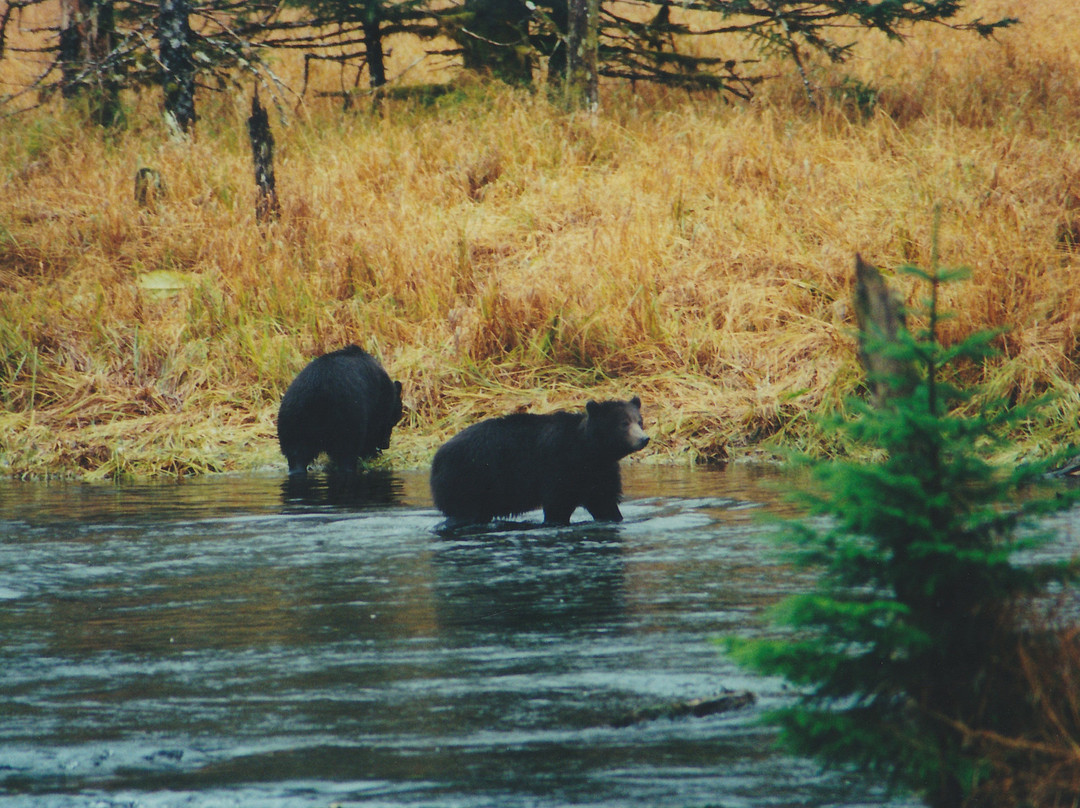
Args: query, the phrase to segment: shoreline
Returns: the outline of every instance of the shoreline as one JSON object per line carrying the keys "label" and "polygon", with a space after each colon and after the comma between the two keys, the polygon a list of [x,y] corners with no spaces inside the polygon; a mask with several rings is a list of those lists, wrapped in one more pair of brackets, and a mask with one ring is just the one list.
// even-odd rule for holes
{"label": "shoreline", "polygon": [[[58,432],[36,422],[33,415],[0,415],[0,428],[6,436],[0,440],[0,479],[11,481],[86,481],[141,482],[187,479],[224,474],[275,473],[287,474],[287,464],[278,447],[273,421],[276,410],[255,419],[256,423],[233,430],[216,425],[166,417],[119,421],[99,426],[88,435],[83,431]],[[653,438],[644,453],[622,462],[642,465],[723,468],[731,464],[785,467],[785,455],[803,453],[815,456],[844,453],[822,434],[800,434],[799,439],[782,444],[771,438],[722,444],[723,457],[709,456],[694,446],[694,441],[714,452],[717,447],[693,431],[678,435],[669,423],[650,422],[646,415],[646,431]],[[366,469],[416,471],[428,468],[435,451],[453,433],[421,432],[399,425],[394,432],[390,447],[375,460],[361,465]],[[1066,424],[1044,426],[1044,431],[1015,436],[1005,454],[996,458],[1004,465],[1048,456],[1053,434],[1069,432]],[[319,458],[313,469],[324,471],[325,458]],[[29,421],[19,429],[17,420]]]}

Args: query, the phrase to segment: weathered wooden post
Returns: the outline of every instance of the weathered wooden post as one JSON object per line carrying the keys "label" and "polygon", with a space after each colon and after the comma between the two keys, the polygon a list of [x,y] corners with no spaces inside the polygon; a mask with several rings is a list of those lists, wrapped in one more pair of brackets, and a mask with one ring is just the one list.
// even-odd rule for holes
{"label": "weathered wooden post", "polygon": [[890,398],[909,395],[917,382],[916,370],[911,362],[897,358],[889,349],[897,342],[899,332],[906,326],[905,314],[900,300],[888,287],[878,269],[864,261],[860,255],[856,253],[854,306],[859,330],[857,354],[866,373],[875,406],[884,406]]}
{"label": "weathered wooden post", "polygon": [[276,192],[273,162],[274,143],[267,113],[259,101],[258,87],[253,96],[251,114],[247,122],[253,156],[256,187],[256,202],[255,209],[257,222],[263,223],[276,218],[280,209]]}

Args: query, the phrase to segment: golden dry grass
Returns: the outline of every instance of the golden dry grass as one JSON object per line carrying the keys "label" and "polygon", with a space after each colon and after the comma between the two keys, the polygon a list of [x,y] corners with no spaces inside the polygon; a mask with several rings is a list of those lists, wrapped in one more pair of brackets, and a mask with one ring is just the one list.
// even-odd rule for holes
{"label": "golden dry grass", "polygon": [[[780,79],[746,105],[649,87],[607,86],[598,116],[568,114],[538,94],[464,80],[433,104],[387,100],[377,111],[342,112],[338,103],[310,95],[274,124],[281,220],[261,230],[253,218],[254,185],[245,125],[249,94],[200,95],[198,133],[192,142],[170,140],[153,93],[127,97],[128,126],[115,131],[98,130],[55,102],[3,121],[0,138],[0,473],[17,476],[163,474],[284,466],[275,439],[276,406],[291,377],[314,355],[353,341],[373,351],[405,386],[408,412],[386,457],[392,465],[423,465],[441,440],[475,419],[520,408],[580,407],[587,398],[640,394],[653,441],[648,456],[660,460],[728,459],[755,451],[768,435],[801,445],[819,438],[808,415],[839,406],[859,385],[848,302],[854,252],[884,267],[930,263],[932,209],[942,209],[941,262],[972,267],[972,280],[949,288],[950,336],[1007,326],[1002,358],[976,373],[997,393],[1021,399],[1057,390],[1056,412],[1024,438],[1025,452],[1075,440],[1080,283],[1076,282],[1080,225],[1080,8],[1053,0],[982,0],[971,5],[979,15],[1013,13],[1025,22],[990,42],[942,29],[922,28],[905,47],[867,37],[850,65],[819,74],[825,108],[810,111],[796,76]],[[142,165],[161,171],[167,190],[152,211],[136,206],[132,178]],[[866,120],[838,92],[846,75],[879,88],[878,106]],[[416,47],[399,41],[391,74],[414,64]],[[442,78],[445,64],[412,65],[409,79]],[[296,67],[283,61],[276,71],[299,87]],[[334,73],[315,78],[336,87]]]}

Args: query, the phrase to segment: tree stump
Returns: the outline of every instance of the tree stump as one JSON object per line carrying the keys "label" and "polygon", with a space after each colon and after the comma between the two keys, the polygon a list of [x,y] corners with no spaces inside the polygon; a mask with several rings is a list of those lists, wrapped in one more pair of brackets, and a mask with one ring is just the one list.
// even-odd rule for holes
{"label": "tree stump", "polygon": [[252,102],[251,114],[247,122],[253,155],[256,187],[256,199],[255,210],[257,222],[263,223],[276,219],[279,212],[279,204],[276,192],[273,159],[274,142],[266,110],[261,105],[256,87]]}
{"label": "tree stump", "polygon": [[136,173],[134,183],[134,198],[139,207],[153,209],[166,190],[164,180],[159,170],[147,167],[140,167]]}

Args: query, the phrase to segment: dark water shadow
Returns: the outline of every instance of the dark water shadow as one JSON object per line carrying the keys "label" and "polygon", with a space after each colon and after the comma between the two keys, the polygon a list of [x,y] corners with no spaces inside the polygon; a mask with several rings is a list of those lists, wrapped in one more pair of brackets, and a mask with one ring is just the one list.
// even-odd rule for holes
{"label": "dark water shadow", "polygon": [[330,508],[349,510],[355,510],[401,505],[403,500],[403,481],[389,469],[368,469],[354,473],[327,472],[288,476],[281,484],[281,499],[287,513],[303,510]]}
{"label": "dark water shadow", "polygon": [[498,633],[503,636],[542,632],[562,635],[619,623],[626,608],[626,574],[622,540],[618,526],[589,523],[559,528],[534,524],[502,522],[491,525],[485,530],[473,529],[442,536],[432,552],[436,618],[442,628],[462,632]]}

